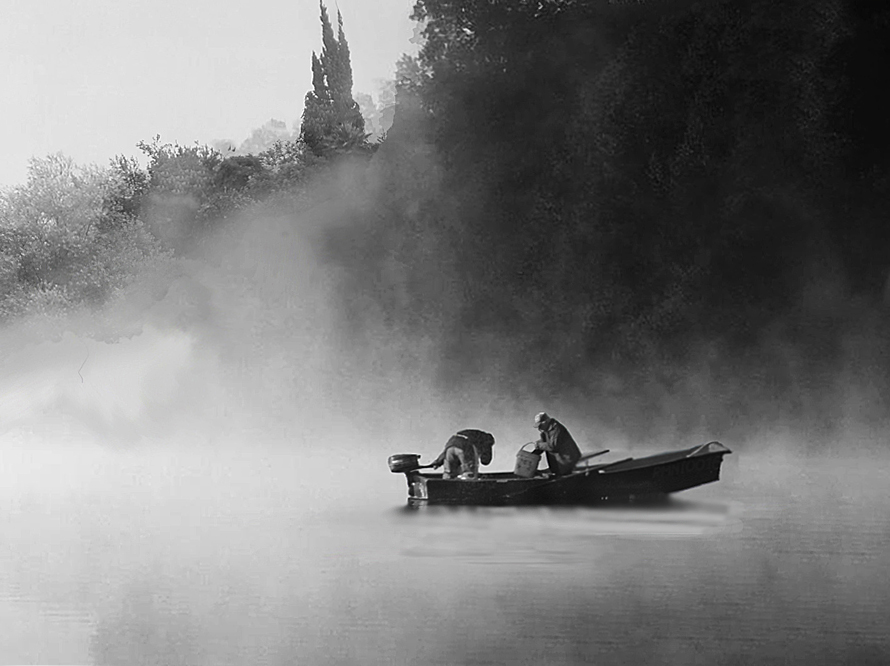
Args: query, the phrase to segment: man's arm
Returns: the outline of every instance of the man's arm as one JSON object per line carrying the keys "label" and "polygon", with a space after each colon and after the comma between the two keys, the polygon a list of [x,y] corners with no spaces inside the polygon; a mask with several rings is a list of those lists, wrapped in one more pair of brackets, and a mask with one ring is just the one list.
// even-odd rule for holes
{"label": "man's arm", "polygon": [[554,452],[560,435],[560,428],[558,425],[555,427],[541,432],[541,437],[536,443],[535,452]]}
{"label": "man's arm", "polygon": [[541,437],[535,443],[535,447],[531,453],[540,454],[543,452],[551,450],[551,448],[547,441],[545,433],[541,433]]}
{"label": "man's arm", "polygon": [[440,454],[437,458],[430,463],[431,467],[435,469],[443,465],[446,454],[447,446]]}

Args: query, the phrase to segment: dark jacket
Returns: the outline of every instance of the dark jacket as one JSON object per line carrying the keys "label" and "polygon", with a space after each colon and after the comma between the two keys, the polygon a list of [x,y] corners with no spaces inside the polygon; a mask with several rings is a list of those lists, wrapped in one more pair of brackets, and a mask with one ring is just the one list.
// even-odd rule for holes
{"label": "dark jacket", "polygon": [[436,466],[445,465],[445,478],[455,478],[460,475],[466,475],[474,477],[478,474],[478,464],[488,465],[492,457],[493,436],[487,432],[470,429],[459,431],[448,440],[442,452],[432,464]]}
{"label": "dark jacket", "polygon": [[489,433],[483,431],[471,429],[466,429],[457,432],[456,436],[461,437],[465,437],[476,450],[482,465],[487,465],[491,462],[492,456],[492,448],[495,442],[494,437]]}
{"label": "dark jacket", "polygon": [[570,473],[581,456],[580,449],[567,429],[555,419],[551,418],[546,428],[541,431],[541,439],[536,442],[536,448],[546,453],[549,466],[551,471],[558,475],[562,475]]}

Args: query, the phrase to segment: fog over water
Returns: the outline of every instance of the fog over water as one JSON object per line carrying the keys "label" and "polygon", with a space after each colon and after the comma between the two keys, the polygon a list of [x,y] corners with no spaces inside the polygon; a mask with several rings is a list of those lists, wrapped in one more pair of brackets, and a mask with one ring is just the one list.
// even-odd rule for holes
{"label": "fog over water", "polygon": [[[296,220],[259,214],[223,230],[199,251],[133,290],[103,316],[70,323],[71,332],[39,339],[25,326],[3,331],[0,384],[0,625],[0,663],[139,664],[432,664],[595,663],[601,664],[886,663],[890,655],[884,624],[890,609],[888,475],[881,431],[847,422],[848,437],[807,454],[809,433],[783,430],[781,422],[728,433],[699,431],[639,442],[603,430],[575,404],[565,418],[559,407],[530,401],[520,386],[450,391],[433,380],[437,349],[427,341],[401,339],[369,317],[361,336],[348,335],[337,303],[339,273],[319,260],[319,233],[338,213],[331,206]],[[666,506],[577,509],[511,508],[405,510],[405,478],[387,471],[386,456],[407,451],[434,457],[453,429],[483,427],[497,436],[493,469],[511,469],[516,449],[535,435],[529,418],[544,407],[568,424],[585,450],[609,446],[619,458],[717,438],[732,449],[720,482],[680,494]]]}

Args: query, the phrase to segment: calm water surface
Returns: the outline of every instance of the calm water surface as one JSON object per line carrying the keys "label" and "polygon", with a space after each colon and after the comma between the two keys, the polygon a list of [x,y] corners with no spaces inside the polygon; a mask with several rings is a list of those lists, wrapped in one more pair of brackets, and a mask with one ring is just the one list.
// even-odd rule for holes
{"label": "calm water surface", "polygon": [[387,472],[384,457],[363,462],[364,473],[319,473],[320,466],[290,453],[146,451],[123,454],[75,448],[58,451],[5,447],[2,454],[0,578],[0,662],[4,664],[453,664],[747,664],[756,663],[879,664],[890,662],[886,625],[890,612],[890,508],[887,466],[863,459],[803,461],[733,453],[720,482],[681,494],[665,506],[581,509],[507,508],[406,510],[404,478]]}

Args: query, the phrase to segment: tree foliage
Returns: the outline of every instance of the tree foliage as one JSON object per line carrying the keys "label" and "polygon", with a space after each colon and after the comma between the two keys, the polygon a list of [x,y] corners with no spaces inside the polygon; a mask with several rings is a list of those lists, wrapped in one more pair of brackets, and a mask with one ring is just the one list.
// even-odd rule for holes
{"label": "tree foliage", "polygon": [[97,307],[129,283],[146,265],[163,259],[166,255],[162,246],[128,208],[127,191],[141,190],[141,179],[131,180],[130,163],[120,159],[113,168],[84,167],[76,165],[71,159],[58,154],[31,161],[27,183],[3,193],[0,206],[0,320],[35,312],[63,312],[82,307]]}
{"label": "tree foliage", "polygon": [[237,149],[238,154],[243,155],[256,155],[273,147],[276,143],[294,141],[298,139],[299,132],[289,130],[284,122],[279,120],[271,119],[262,126],[252,131],[251,135]]}
{"label": "tree foliage", "polygon": [[[865,113],[857,97],[870,92],[858,56],[876,52],[877,36],[869,50],[856,40],[875,28],[841,0],[794,1],[780,5],[764,0],[688,2],[594,3],[571,0],[417,0],[413,17],[423,22],[425,43],[416,61],[405,58],[396,121],[375,162],[383,184],[379,222],[361,242],[369,250],[356,287],[381,305],[388,320],[440,341],[451,372],[473,372],[487,359],[508,373],[523,372],[522,358],[546,359],[545,378],[570,377],[586,367],[619,364],[648,369],[680,362],[701,345],[712,342],[737,350],[751,348],[769,327],[793,318],[803,329],[825,326],[824,313],[841,311],[851,295],[878,295],[887,277],[886,244],[879,250],[861,239],[879,237],[873,221],[888,167],[871,151],[875,170],[851,180],[849,162],[864,157],[866,140],[848,119]],[[469,338],[501,340],[497,350],[468,345]],[[507,359],[489,360],[508,348]]]}
{"label": "tree foliage", "polygon": [[245,208],[269,201],[289,209],[305,204],[307,183],[323,164],[301,141],[277,141],[258,155],[224,155],[206,146],[163,143],[159,137],[139,144],[149,161],[144,169],[135,159],[119,156],[111,160],[108,167],[80,166],[62,154],[31,160],[27,184],[0,192],[0,321],[36,312],[63,313],[86,307],[97,309],[145,272],[167,261],[175,254],[188,253],[195,244],[218,225]]}
{"label": "tree foliage", "polygon": [[108,167],[80,166],[60,154],[32,161],[27,184],[0,194],[0,320],[37,311],[65,312],[86,306],[98,308],[119,292],[145,268],[178,254],[188,254],[206,235],[250,206],[273,206],[290,212],[312,204],[309,183],[328,171],[326,156],[368,149],[362,116],[351,95],[352,75],[349,50],[339,12],[336,36],[322,4],[323,49],[320,56],[312,55],[316,86],[308,98],[303,133],[309,142],[296,138],[281,121],[271,121],[253,133],[237,152],[225,143],[223,152],[205,145],[162,142],[160,136],[137,144],[147,159],[145,169],[133,158],[116,156]]}
{"label": "tree foliage", "polygon": [[361,112],[352,95],[353,82],[349,47],[344,33],[342,16],[338,9],[338,32],[336,38],[325,5],[320,1],[320,16],[322,27],[322,49],[320,55],[312,54],[313,89],[306,95],[301,131],[301,138],[316,155],[322,156],[367,149],[367,137]]}
{"label": "tree foliage", "polygon": [[131,205],[136,206],[157,237],[178,252],[186,252],[206,233],[247,206],[256,204],[273,195],[280,197],[299,190],[308,178],[308,171],[318,160],[300,141],[276,141],[267,149],[257,154],[224,156],[214,149],[203,145],[184,146],[161,142],[158,136],[151,142],[140,142],[139,146],[149,159],[145,176],[148,186]]}

